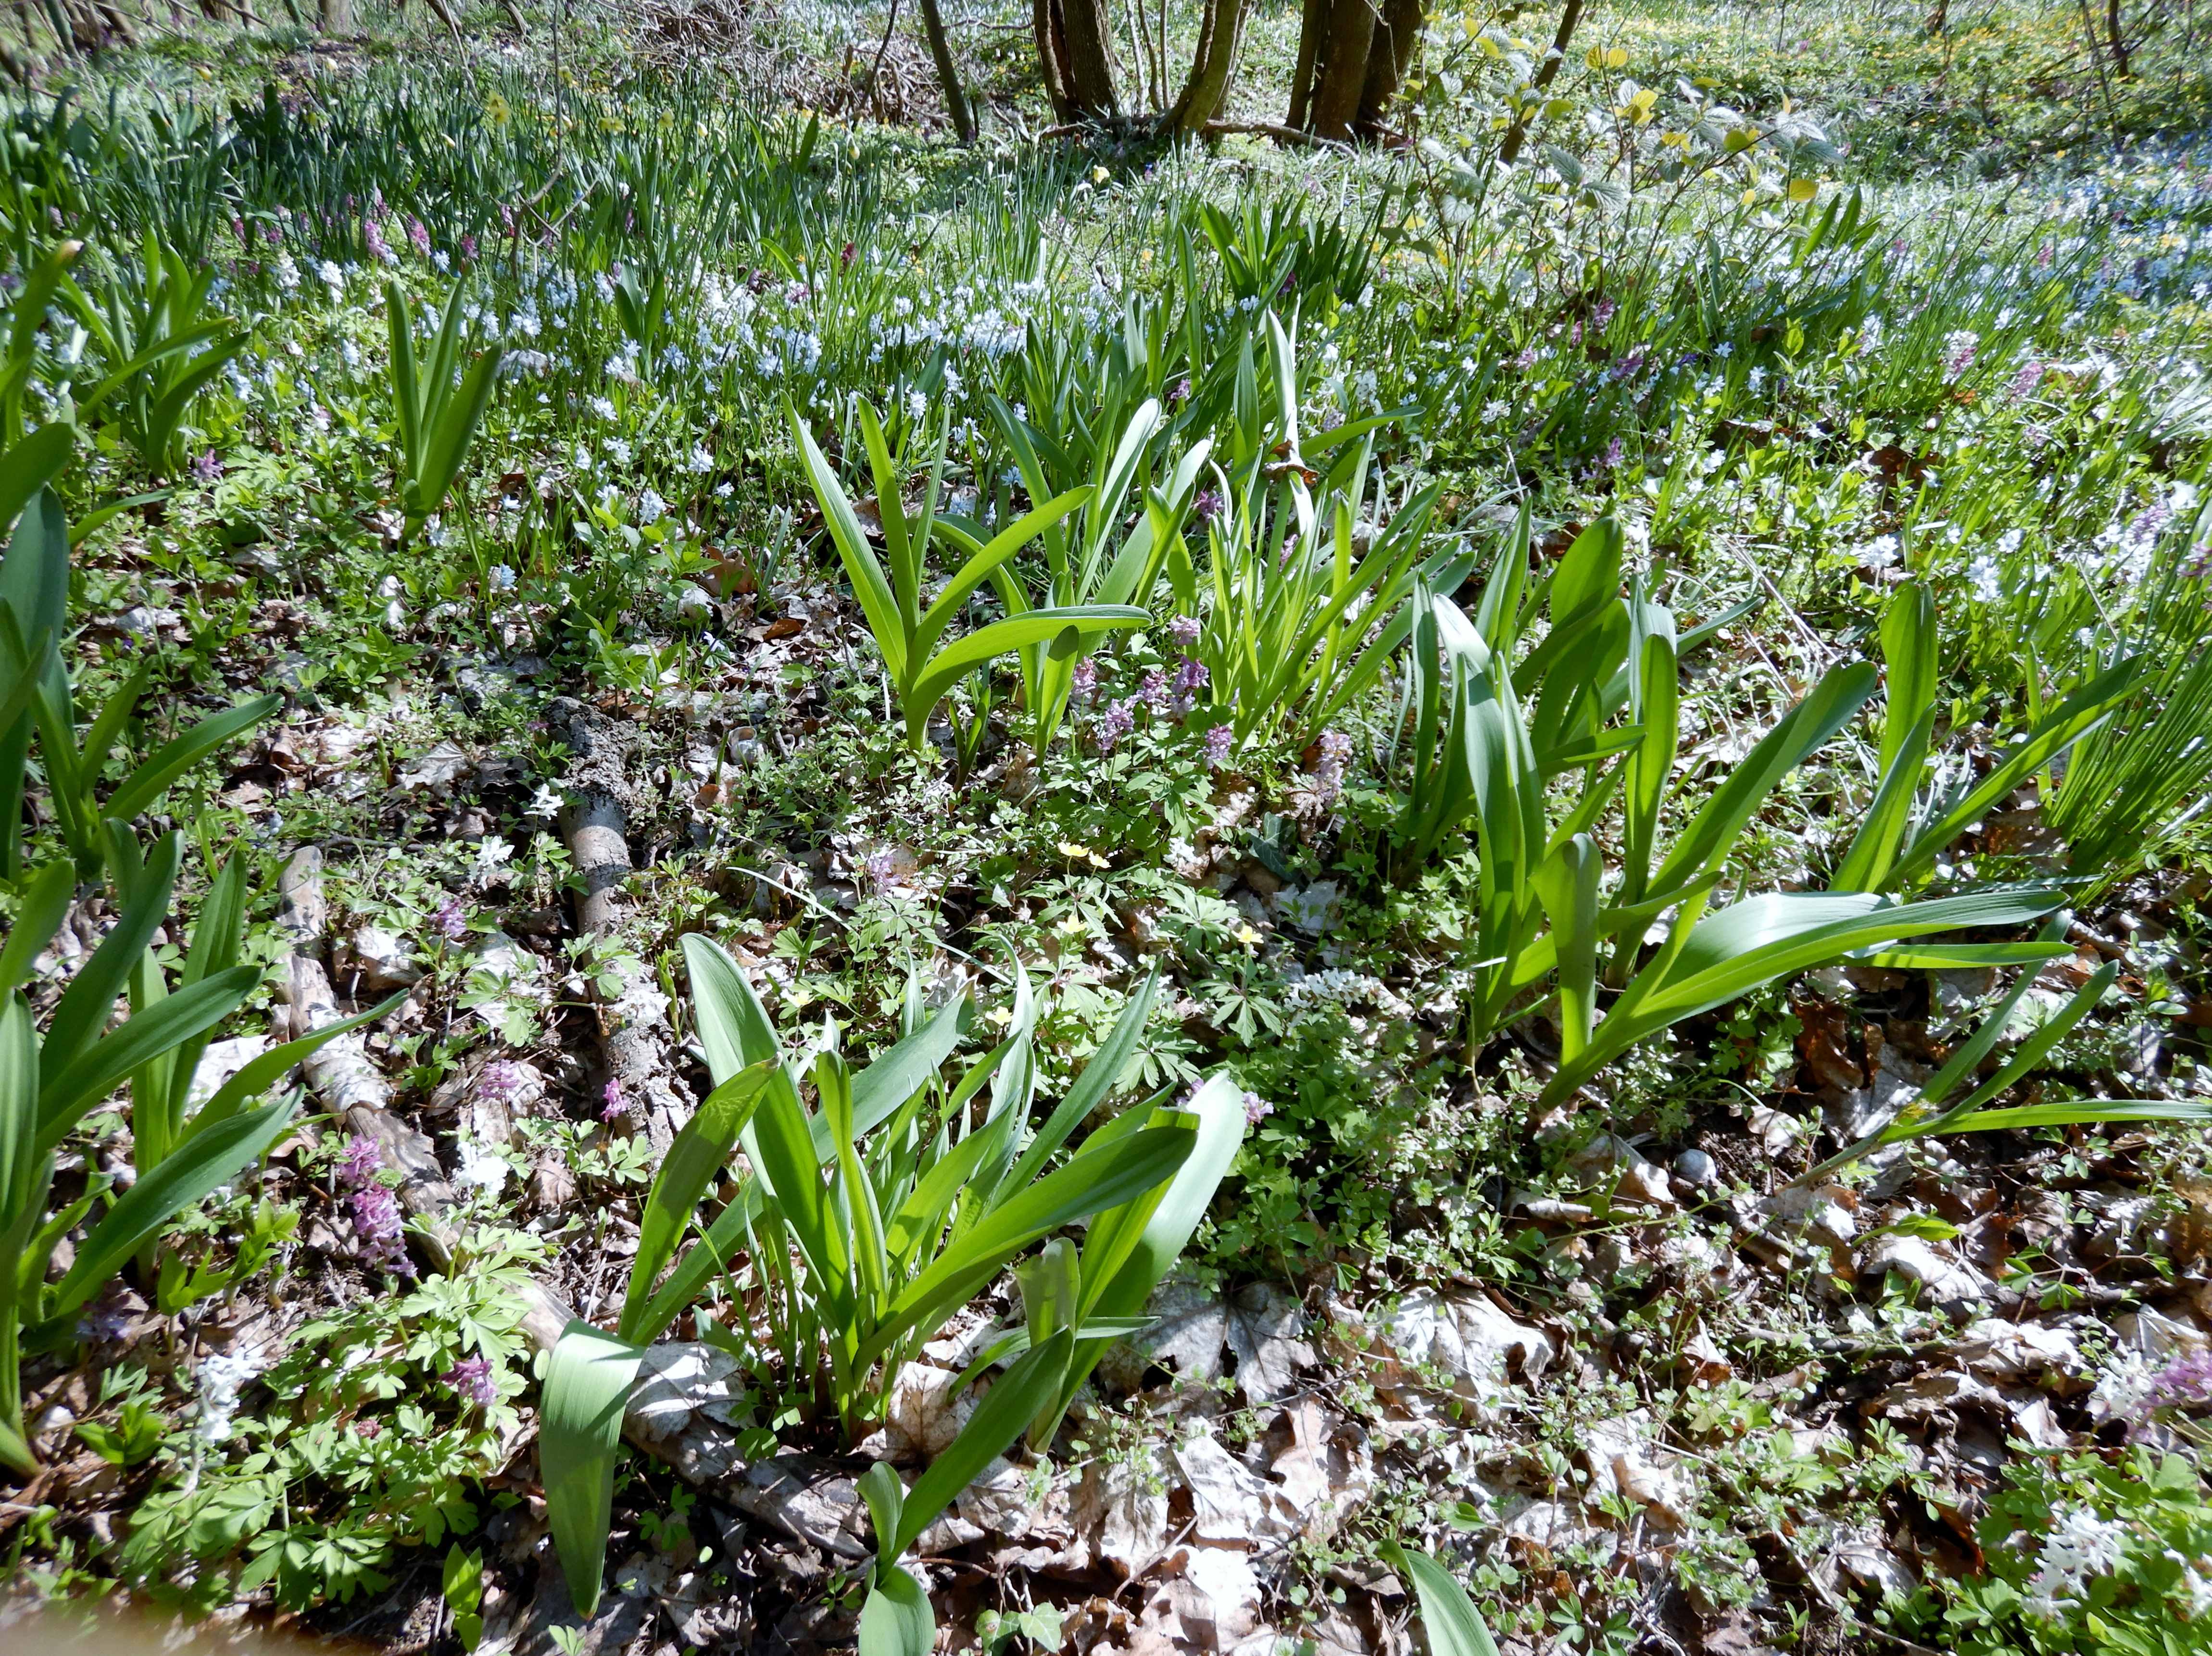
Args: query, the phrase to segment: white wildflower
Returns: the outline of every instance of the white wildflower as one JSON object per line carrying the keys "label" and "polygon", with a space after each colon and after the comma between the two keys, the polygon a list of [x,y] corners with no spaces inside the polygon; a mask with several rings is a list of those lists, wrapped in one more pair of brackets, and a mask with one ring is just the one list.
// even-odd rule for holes
{"label": "white wildflower", "polygon": [[204,1442],[219,1443],[228,1440],[242,1389],[262,1372],[259,1365],[243,1354],[216,1354],[203,1360],[193,1372],[198,1395],[196,1434]]}
{"label": "white wildflower", "polygon": [[2128,1527],[2123,1521],[2100,1520],[2085,1507],[2077,1507],[2059,1517],[2041,1550],[2036,1573],[2027,1586],[2026,1605],[2031,1614],[2054,1621],[2064,1620],[2068,1607],[2079,1599],[2088,1580],[2108,1572],[2123,1559]]}
{"label": "white wildflower", "polygon": [[495,1196],[501,1190],[511,1170],[507,1161],[491,1150],[467,1137],[457,1137],[458,1166],[453,1182],[465,1192],[477,1191]]}

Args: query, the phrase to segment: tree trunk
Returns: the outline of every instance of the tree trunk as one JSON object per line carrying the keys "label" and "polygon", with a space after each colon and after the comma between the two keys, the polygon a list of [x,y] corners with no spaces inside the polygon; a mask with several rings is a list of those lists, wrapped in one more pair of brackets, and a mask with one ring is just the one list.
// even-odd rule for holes
{"label": "tree trunk", "polygon": [[356,29],[352,0],[319,0],[319,26],[320,33],[334,36],[350,36]]}
{"label": "tree trunk", "polygon": [[1366,74],[1358,110],[1357,125],[1362,132],[1371,136],[1379,133],[1405,80],[1418,41],[1423,18],[1423,0],[1385,0],[1381,19],[1368,58]]}
{"label": "tree trunk", "polygon": [[1377,19],[1370,0],[1330,0],[1327,27],[1318,51],[1317,69],[1310,109],[1310,125],[1316,135],[1326,140],[1349,141],[1359,111]]}
{"label": "tree trunk", "polygon": [[1066,124],[1076,119],[1064,20],[1059,0],[1032,0],[1032,23],[1040,67],[1056,124]]}
{"label": "tree trunk", "polygon": [[973,144],[976,135],[974,118],[959,82],[957,66],[952,53],[938,0],[920,0],[927,40],[944,94],[947,110],[957,138],[963,145]]}
{"label": "tree trunk", "polygon": [[1207,0],[1190,73],[1171,112],[1170,120],[1179,130],[1192,131],[1217,118],[1226,102],[1247,15],[1246,0]]}
{"label": "tree trunk", "polygon": [[1293,74],[1285,125],[1303,130],[1307,126],[1320,43],[1327,25],[1329,0],[1304,0],[1298,48]]}
{"label": "tree trunk", "polygon": [[2117,76],[2123,79],[2130,77],[2131,70],[2122,26],[2122,0],[2106,0],[2106,15],[2107,29]]}
{"label": "tree trunk", "polygon": [[1076,116],[1092,118],[1117,117],[1121,112],[1110,32],[1098,0],[1060,0],[1067,55],[1070,99]]}

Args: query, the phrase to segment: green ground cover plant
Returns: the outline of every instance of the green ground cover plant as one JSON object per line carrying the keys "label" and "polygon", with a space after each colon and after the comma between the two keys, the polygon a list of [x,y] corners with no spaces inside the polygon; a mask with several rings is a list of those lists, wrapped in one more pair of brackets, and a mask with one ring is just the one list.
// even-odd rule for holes
{"label": "green ground cover plant", "polygon": [[[2206,800],[2212,765],[2212,209],[2203,20],[2185,6],[1611,3],[1381,15],[1401,92],[1330,138],[1283,107],[1313,9],[1174,4],[1105,19],[1143,94],[1112,119],[1069,121],[1024,9],[449,7],[190,20],[66,0],[19,20],[0,153],[0,1459],[9,1612],[111,1598],[422,1650],[1203,1648],[1263,1656],[1394,1650],[1414,1608],[1437,1651],[2194,1650],[2212,1623],[2202,1459],[2212,1323]],[[1160,124],[1167,64],[1227,38],[1241,67],[1202,137]]]}

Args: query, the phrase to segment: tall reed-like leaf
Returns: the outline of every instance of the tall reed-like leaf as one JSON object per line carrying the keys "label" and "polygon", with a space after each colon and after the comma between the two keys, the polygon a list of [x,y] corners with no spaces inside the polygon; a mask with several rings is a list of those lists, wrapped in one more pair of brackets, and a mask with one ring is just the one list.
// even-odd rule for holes
{"label": "tall reed-like leaf", "polygon": [[[1027,610],[939,646],[939,641],[975,591],[1010,558],[1091,498],[1088,485],[1042,502],[985,544],[939,517],[936,507],[943,466],[942,442],[929,470],[923,505],[910,519],[903,504],[904,470],[891,454],[875,410],[863,401],[858,411],[875,483],[888,567],[876,557],[852,501],[795,409],[787,410],[791,428],[828,529],[892,682],[911,746],[921,749],[934,709],[962,678],[1006,655],[1042,648],[1055,660],[1070,660],[1101,634],[1143,623],[1146,612],[1127,604],[1078,604]],[[933,538],[941,536],[967,555],[962,565],[925,609],[921,591]]]}

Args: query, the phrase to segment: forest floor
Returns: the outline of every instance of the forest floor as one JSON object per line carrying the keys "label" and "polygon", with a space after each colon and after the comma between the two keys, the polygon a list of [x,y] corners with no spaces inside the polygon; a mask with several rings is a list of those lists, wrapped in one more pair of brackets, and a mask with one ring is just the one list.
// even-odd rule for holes
{"label": "forest floor", "polygon": [[[76,418],[68,661],[88,710],[143,663],[154,675],[131,718],[104,732],[150,752],[201,713],[274,692],[282,704],[162,796],[142,818],[183,831],[185,861],[151,958],[173,971],[240,858],[249,894],[243,958],[262,975],[199,1064],[201,1098],[257,1055],[339,1016],[383,1008],[298,1077],[301,1113],[256,1169],[188,1210],[23,1374],[37,1471],[3,1491],[9,1616],[121,1601],[387,1651],[812,1651],[852,1644],[872,1566],[860,1480],[887,1459],[912,1483],[989,1390],[954,1381],[1004,1331],[1024,1328],[1030,1277],[992,1275],[880,1374],[880,1416],[840,1422],[812,1343],[826,1313],[779,1228],[744,1233],[665,1327],[629,1400],[606,1592],[578,1616],[557,1556],[538,1456],[544,1350],[568,1314],[612,1329],[682,1125],[726,1077],[695,963],[712,939],[794,1056],[878,1057],[965,997],[955,1056],[906,1079],[917,1112],[863,1147],[884,1182],[1013,1099],[1041,1125],[1134,1004],[1119,1107],[1190,1101],[1209,1077],[1234,1089],[1242,1140],[1172,1271],[1034,1447],[1010,1449],[923,1532],[908,1562],[933,1604],[941,1647],[1398,1656],[1427,1636],[1390,1547],[1426,1550],[1467,1583],[1501,1649],[1535,1653],[2212,1651],[2212,53],[2145,7],[2124,77],[2074,9],[2002,0],[1932,37],[1923,6],[1592,9],[1540,159],[1497,164],[1492,115],[1549,21],[1439,18],[1419,110],[1426,142],[1401,149],[1037,143],[1022,15],[956,20],[994,113],[971,149],[937,132],[928,60],[878,9],[463,12],[465,41],[362,6],[349,42],[210,24],[72,61],[15,100],[5,215],[9,302],[57,236],[89,315],[141,304],[169,256],[224,318],[204,384],[72,414],[100,372],[128,365],[59,300],[34,345],[25,422]],[[1021,606],[1097,603],[1136,534],[1145,616],[1086,636],[1041,732],[1056,634],[953,676],[914,743],[873,616],[839,557],[836,502],[887,562],[901,524],[939,510],[980,538],[1060,490],[1137,479],[954,605],[970,633]],[[1522,870],[1467,781],[1465,809],[1424,833],[1451,758],[1421,701],[1454,597],[1517,723],[1549,848],[1587,846],[1601,951],[1578,955],[1571,896]],[[2010,893],[2012,919],[1761,955],[1747,935],[1695,945],[1742,975],[1606,1048],[1704,911],[1777,926],[1818,892],[1844,907]],[[505,351],[453,492],[410,512],[390,341],[396,296],[419,349],[457,288],[463,359]],[[127,1189],[141,1129],[124,1089],[64,1141],[55,1202]],[[117,895],[88,882],[30,982],[47,1022],[117,925]],[[1241,96],[1274,114],[1294,9],[1261,13]],[[27,863],[62,846],[50,757],[33,784]],[[1916,1131],[1984,1080],[1980,1131]],[[891,487],[872,476],[860,399],[883,417]],[[925,604],[961,566],[948,531],[921,584]],[[795,421],[846,492],[810,477]]]}

